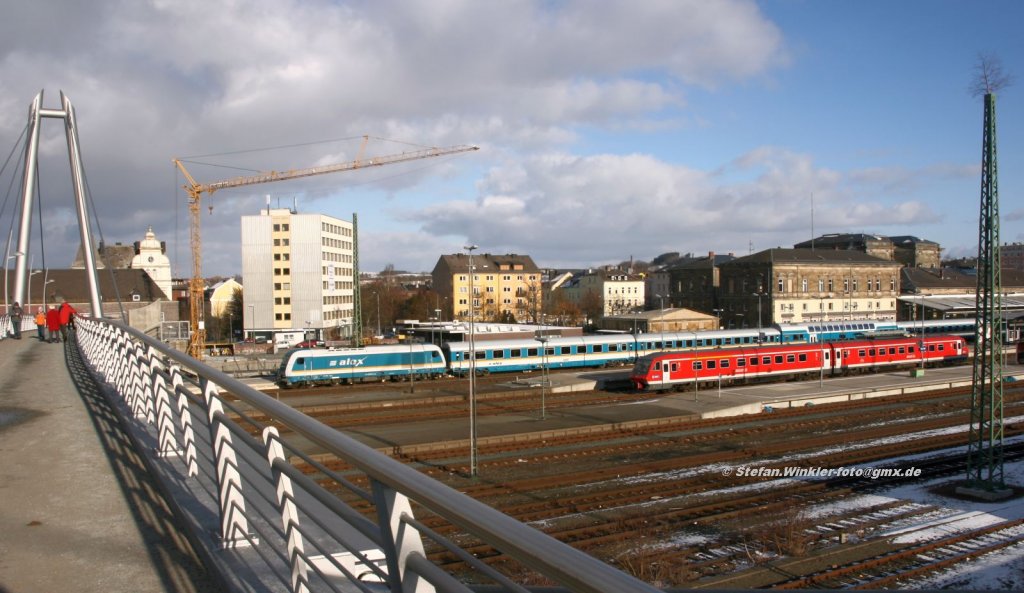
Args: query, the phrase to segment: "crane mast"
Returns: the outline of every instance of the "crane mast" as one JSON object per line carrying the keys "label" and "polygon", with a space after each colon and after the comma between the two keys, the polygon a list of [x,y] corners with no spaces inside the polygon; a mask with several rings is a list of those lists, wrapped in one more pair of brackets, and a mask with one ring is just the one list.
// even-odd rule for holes
{"label": "crane mast", "polygon": [[[203,194],[211,195],[218,190],[294,179],[388,165],[415,160],[450,155],[478,150],[478,146],[464,145],[440,148],[433,147],[390,155],[361,158],[369,137],[365,135],[356,160],[342,163],[299,169],[266,172],[203,184],[196,182],[180,159],[173,159],[174,163],[184,176],[186,181],[184,187],[189,197],[190,223],[190,242],[192,257],[192,274],[189,284],[190,314],[190,334],[188,352],[192,357],[201,360],[205,346],[205,325],[203,321],[204,293],[204,281],[202,275],[201,202]],[[359,290],[357,277],[353,290]],[[358,250],[358,245],[354,245],[354,249]]]}

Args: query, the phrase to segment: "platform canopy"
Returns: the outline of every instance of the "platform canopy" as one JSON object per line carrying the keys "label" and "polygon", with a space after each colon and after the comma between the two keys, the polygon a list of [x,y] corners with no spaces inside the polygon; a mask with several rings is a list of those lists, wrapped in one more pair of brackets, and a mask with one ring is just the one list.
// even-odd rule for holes
{"label": "platform canopy", "polygon": [[[974,316],[976,309],[976,294],[964,294],[916,295],[904,295],[897,298],[902,302],[922,306],[940,312],[945,316],[961,316],[965,317]],[[1024,315],[1024,293],[1010,293],[1002,295],[1002,305],[1006,318],[1014,318]]]}

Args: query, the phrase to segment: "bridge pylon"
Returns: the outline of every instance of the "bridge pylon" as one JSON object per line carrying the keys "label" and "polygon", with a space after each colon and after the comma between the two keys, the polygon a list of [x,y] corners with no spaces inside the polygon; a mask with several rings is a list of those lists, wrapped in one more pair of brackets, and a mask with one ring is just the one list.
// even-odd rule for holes
{"label": "bridge pylon", "polygon": [[72,180],[83,252],[90,292],[91,314],[95,317],[103,317],[87,207],[84,171],[81,156],[74,108],[66,95],[61,91],[61,109],[47,109],[42,107],[44,94],[41,89],[30,105],[25,153],[20,220],[17,247],[13,301],[25,304],[29,272],[27,264],[31,234],[31,218],[38,171],[38,153],[41,118],[55,118],[64,120]]}

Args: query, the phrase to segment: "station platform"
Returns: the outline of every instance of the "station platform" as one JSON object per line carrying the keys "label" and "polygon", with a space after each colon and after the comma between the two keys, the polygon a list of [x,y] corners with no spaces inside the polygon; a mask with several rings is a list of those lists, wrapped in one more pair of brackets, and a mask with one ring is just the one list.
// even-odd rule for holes
{"label": "station platform", "polygon": [[21,340],[0,339],[0,539],[0,592],[21,593],[64,591],[107,593],[116,591],[204,593],[225,590],[219,580],[205,571],[128,439],[118,419],[96,387],[73,347],[36,340],[34,331],[24,333]]}
{"label": "station platform", "polygon": [[[702,388],[697,392],[664,392],[639,402],[598,404],[568,409],[542,409],[541,390],[536,385],[530,388],[536,395],[536,409],[528,413],[504,412],[488,414],[486,396],[478,400],[477,432],[479,444],[496,443],[530,433],[541,436],[547,431],[593,431],[627,427],[630,423],[654,421],[688,416],[706,418],[770,413],[776,410],[960,386],[970,386],[972,379],[971,364],[953,367],[929,368],[918,376],[906,370],[844,377],[821,376],[820,380],[755,384],[749,386]],[[468,423],[439,420],[412,424],[359,426],[345,434],[385,452],[399,448],[408,453],[414,452],[418,447],[461,446],[468,443]],[[619,381],[627,370],[611,370],[552,374],[551,386],[569,391],[589,389],[608,381]],[[1003,369],[1009,380],[1024,380],[1024,366],[1008,362]],[[521,380],[509,381],[508,386],[522,384]]]}

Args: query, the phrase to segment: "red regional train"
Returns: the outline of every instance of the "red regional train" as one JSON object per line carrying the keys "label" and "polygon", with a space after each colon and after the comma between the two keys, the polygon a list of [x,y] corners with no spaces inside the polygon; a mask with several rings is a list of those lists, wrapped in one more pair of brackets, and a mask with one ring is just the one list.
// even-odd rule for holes
{"label": "red regional train", "polygon": [[964,338],[959,336],[932,336],[923,338],[916,337],[794,344],[650,354],[639,359],[632,370],[630,379],[635,388],[642,391],[683,390],[698,383],[727,384],[774,378],[780,379],[817,378],[823,374],[836,375],[864,371],[868,372],[902,366],[952,364],[966,360],[969,352]]}

